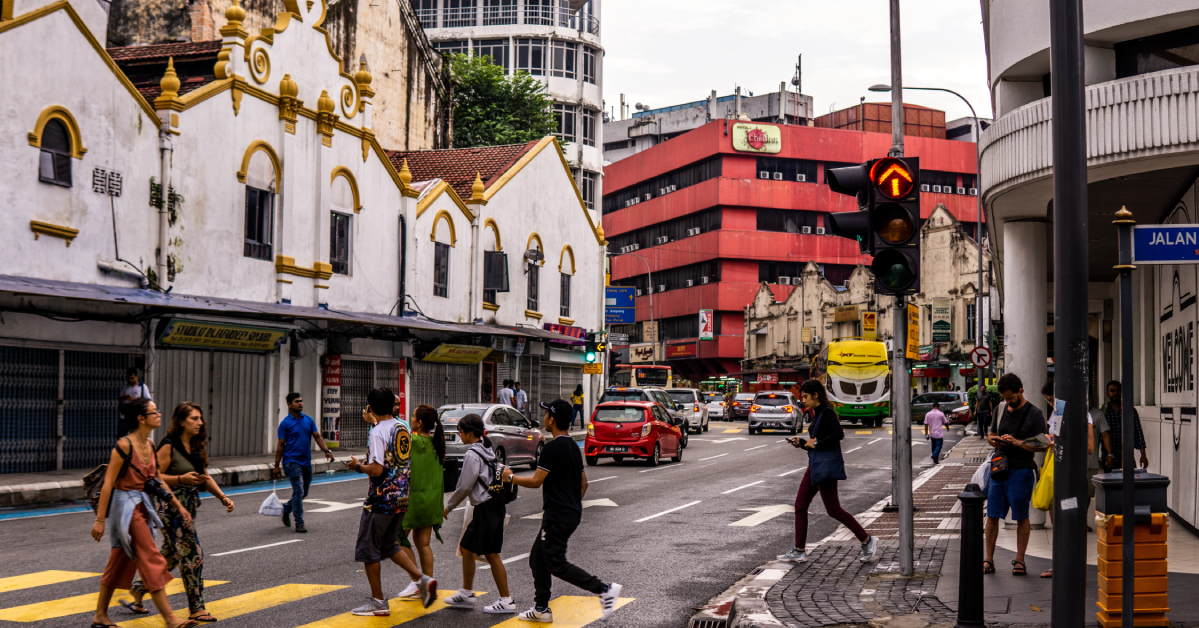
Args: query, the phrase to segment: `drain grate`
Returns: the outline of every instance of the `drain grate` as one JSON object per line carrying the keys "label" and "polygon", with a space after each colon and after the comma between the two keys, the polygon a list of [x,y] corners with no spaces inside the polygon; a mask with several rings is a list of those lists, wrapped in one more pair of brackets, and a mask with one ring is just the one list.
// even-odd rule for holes
{"label": "drain grate", "polygon": [[688,624],[688,628],[726,628],[727,623],[727,619],[707,618],[693,617]]}

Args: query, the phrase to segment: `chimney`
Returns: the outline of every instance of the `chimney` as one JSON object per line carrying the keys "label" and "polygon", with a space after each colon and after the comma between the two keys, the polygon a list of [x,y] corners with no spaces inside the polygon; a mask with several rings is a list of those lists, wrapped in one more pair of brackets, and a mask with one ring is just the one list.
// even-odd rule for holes
{"label": "chimney", "polygon": [[211,41],[217,39],[211,8],[207,0],[192,0],[188,10],[191,23],[190,37],[192,42]]}

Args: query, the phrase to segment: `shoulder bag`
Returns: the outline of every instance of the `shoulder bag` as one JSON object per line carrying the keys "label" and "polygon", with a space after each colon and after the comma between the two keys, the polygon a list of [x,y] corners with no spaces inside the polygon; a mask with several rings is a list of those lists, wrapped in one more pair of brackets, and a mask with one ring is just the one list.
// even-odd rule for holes
{"label": "shoulder bag", "polygon": [[[817,486],[828,481],[847,480],[843,457],[838,443],[836,447],[826,451],[808,450],[810,479],[811,483]],[[818,426],[832,410],[826,407],[818,415],[812,428],[812,433],[815,434],[819,432]]]}
{"label": "shoulder bag", "polygon": [[[107,463],[98,466],[86,475],[82,480],[84,491],[88,504],[93,511],[97,511],[99,501],[108,467]],[[117,479],[121,479],[128,469],[132,454],[132,445],[130,440],[130,453],[125,453],[118,447],[114,447],[123,460]],[[128,441],[128,437],[122,437]]]}
{"label": "shoulder bag", "polygon": [[498,464],[494,460],[490,461],[483,460],[487,467],[489,479],[485,484],[487,492],[493,500],[497,500],[497,503],[506,505],[516,500],[518,488],[514,483],[503,481],[503,466]]}
{"label": "shoulder bag", "polygon": [[[1002,481],[1006,479],[1010,471],[1010,467],[1008,455],[1003,451],[1003,447],[998,447],[994,449],[989,458],[990,470],[990,478],[997,481]],[[997,436],[999,433],[1001,419],[1008,411],[1008,405],[1005,403],[1002,410],[998,413],[992,424],[993,431]],[[1013,431],[1013,434],[1018,433],[1027,418],[1027,413],[1025,416]]]}

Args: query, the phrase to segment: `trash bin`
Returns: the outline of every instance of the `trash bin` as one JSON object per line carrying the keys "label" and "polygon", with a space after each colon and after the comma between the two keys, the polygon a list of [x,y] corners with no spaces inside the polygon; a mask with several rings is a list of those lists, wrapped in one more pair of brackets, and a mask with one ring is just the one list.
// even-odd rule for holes
{"label": "trash bin", "polygon": [[1123,473],[1111,473],[1098,475],[1091,479],[1096,485],[1096,510],[1099,595],[1097,605],[1100,609],[1096,616],[1100,626],[1108,628],[1121,627],[1123,602],[1123,537],[1128,531],[1125,525],[1125,514],[1131,516],[1135,549],[1134,626],[1168,626],[1167,532],[1168,528],[1167,489],[1171,480],[1167,477],[1138,470],[1134,476],[1135,513],[1123,513]]}

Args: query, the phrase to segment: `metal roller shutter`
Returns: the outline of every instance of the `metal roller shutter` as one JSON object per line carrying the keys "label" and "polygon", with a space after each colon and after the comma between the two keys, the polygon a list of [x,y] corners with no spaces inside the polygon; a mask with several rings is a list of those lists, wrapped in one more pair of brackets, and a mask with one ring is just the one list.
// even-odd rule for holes
{"label": "metal roller shutter", "polygon": [[559,366],[548,364],[543,362],[540,368],[540,378],[541,394],[542,400],[549,402],[561,397],[560,391],[561,385],[561,370]]}
{"label": "metal roller shutter", "polygon": [[419,361],[415,361],[412,376],[413,387],[412,398],[412,408],[421,405],[429,405],[435,408],[448,404],[467,403],[476,403],[479,398],[479,379],[480,367],[476,365],[447,364]]}
{"label": "metal roller shutter", "polygon": [[519,375],[514,379],[519,380],[528,398],[528,405],[525,410],[526,414],[530,413],[543,399],[540,386],[540,357],[524,355],[520,359]]}
{"label": "metal roller shutter", "polygon": [[477,403],[479,399],[479,387],[480,367],[476,365],[446,364],[447,397],[445,403]]}
{"label": "metal roller shutter", "polygon": [[339,438],[340,447],[366,447],[370,424],[361,419],[361,413],[367,404],[367,396],[370,390],[374,388],[374,363],[368,361],[348,360],[343,357],[341,361],[341,416],[338,427],[340,431]]}
{"label": "metal roller shutter", "polygon": [[156,379],[151,391],[164,415],[164,425],[168,424],[176,404],[186,401],[195,403],[203,408],[208,426],[210,457],[258,454],[268,451],[273,440],[266,432],[270,402],[270,356],[254,354],[204,350],[159,350],[156,355]]}
{"label": "metal roller shutter", "polygon": [[[64,372],[63,385],[63,452],[62,469],[90,468],[109,461],[118,422],[119,410],[118,392],[125,379],[126,370],[134,364],[134,355],[126,353],[63,351]],[[160,407],[158,411],[164,413],[164,422],[169,421],[171,411]]]}
{"label": "metal roller shutter", "polygon": [[581,367],[565,366],[561,366],[561,372],[562,380],[561,397],[569,401],[577,386],[582,385],[583,381],[583,371]]}
{"label": "metal roller shutter", "polygon": [[[57,463],[55,431],[59,380],[59,350],[0,346],[0,473],[29,473],[56,469]],[[114,428],[116,419],[115,412],[113,416]]]}

